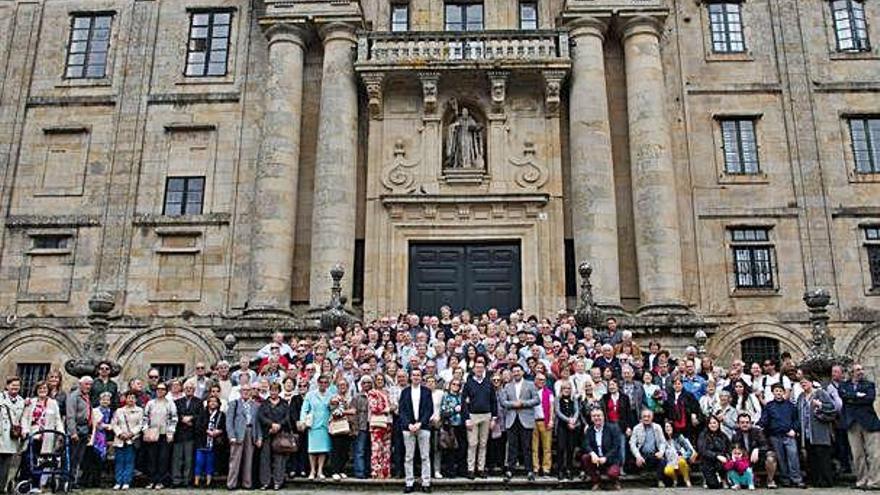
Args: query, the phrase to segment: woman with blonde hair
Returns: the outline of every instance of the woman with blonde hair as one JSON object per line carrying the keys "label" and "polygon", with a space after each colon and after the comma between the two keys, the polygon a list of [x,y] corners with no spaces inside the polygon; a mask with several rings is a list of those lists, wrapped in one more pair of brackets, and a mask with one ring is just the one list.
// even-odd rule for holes
{"label": "woman with blonde hair", "polygon": [[[24,409],[21,422],[22,432],[22,437],[26,438],[31,434],[46,430],[55,430],[63,433],[65,429],[58,402],[49,395],[49,384],[45,381],[40,381],[34,386],[35,396],[27,404]],[[34,436],[35,446],[41,454],[50,454],[54,452],[56,447],[56,437],[52,432]],[[44,475],[42,479],[34,477],[32,486],[38,490],[44,488],[49,477]]]}

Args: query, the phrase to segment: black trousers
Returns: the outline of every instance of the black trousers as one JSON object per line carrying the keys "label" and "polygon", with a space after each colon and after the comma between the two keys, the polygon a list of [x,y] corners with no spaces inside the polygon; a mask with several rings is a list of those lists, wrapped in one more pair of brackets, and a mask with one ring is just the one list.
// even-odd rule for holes
{"label": "black trousers", "polygon": [[571,472],[573,461],[573,454],[576,443],[576,430],[570,430],[566,424],[562,424],[557,429],[557,446],[558,472],[560,476]]}
{"label": "black trousers", "polygon": [[508,471],[512,472],[515,468],[518,457],[522,455],[524,465],[527,473],[531,473],[533,468],[532,464],[531,445],[533,428],[525,428],[517,417],[511,427],[507,429],[508,451],[508,457],[507,461]]}
{"label": "black trousers", "polygon": [[[489,438],[487,445],[487,455],[486,466],[487,470],[504,470],[506,465],[505,461],[506,457],[507,441],[507,431],[502,431],[500,438]],[[503,418],[498,420],[503,422]]]}
{"label": "black trousers", "polygon": [[341,474],[345,473],[345,469],[350,457],[350,449],[353,437],[347,434],[336,435],[331,436],[332,446],[332,452],[331,459],[332,463],[331,470],[331,474]]}
{"label": "black trousers", "polygon": [[809,483],[812,487],[832,487],[834,483],[834,477],[833,466],[830,460],[832,457],[832,447],[827,445],[813,445],[807,441],[806,446],[807,463],[808,467],[807,472]]}
{"label": "black trousers", "polygon": [[146,443],[142,444],[146,447],[147,455],[147,465],[150,482],[154,484],[159,484],[170,485],[170,461],[172,446],[167,440],[166,435],[160,435],[157,442]]}
{"label": "black trousers", "polygon": [[721,488],[721,480],[726,480],[726,472],[724,469],[722,464],[716,459],[710,459],[703,456],[700,461],[701,471],[708,488],[713,489]]}

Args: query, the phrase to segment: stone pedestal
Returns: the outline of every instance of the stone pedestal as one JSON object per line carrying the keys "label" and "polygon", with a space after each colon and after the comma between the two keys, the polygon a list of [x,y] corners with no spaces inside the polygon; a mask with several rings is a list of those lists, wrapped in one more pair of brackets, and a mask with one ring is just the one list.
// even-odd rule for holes
{"label": "stone pedestal", "polygon": [[270,68],[265,89],[265,110],[263,124],[263,138],[257,171],[254,197],[256,222],[252,245],[253,270],[250,278],[248,312],[289,312],[293,268],[298,175],[299,171],[300,135],[302,106],[304,47],[304,31],[295,24],[272,24],[266,31],[269,45],[269,60]]}
{"label": "stone pedestal", "polygon": [[[320,32],[324,45],[324,54],[314,192],[311,250],[310,283],[310,303],[312,307],[324,304],[333,284],[328,273],[338,263],[349,273],[353,268],[356,219],[356,176],[358,121],[358,96],[353,64],[354,48],[356,44],[355,27],[349,23],[333,22],[321,27]],[[352,276],[343,281],[342,294],[350,298]]]}
{"label": "stone pedestal", "polygon": [[594,270],[594,295],[596,304],[600,306],[620,307],[617,217],[604,62],[603,43],[606,24],[597,18],[581,16],[568,24],[571,28],[570,36],[574,43],[571,73],[569,115],[571,184],[570,199],[572,228],[576,260],[589,260]]}
{"label": "stone pedestal", "polygon": [[671,153],[671,140],[666,101],[666,93],[659,41],[662,24],[657,18],[646,16],[637,16],[626,19],[621,29],[625,56],[629,131],[637,261],[642,311],[651,311],[658,308],[683,307],[683,296],[680,236],[674,172]]}

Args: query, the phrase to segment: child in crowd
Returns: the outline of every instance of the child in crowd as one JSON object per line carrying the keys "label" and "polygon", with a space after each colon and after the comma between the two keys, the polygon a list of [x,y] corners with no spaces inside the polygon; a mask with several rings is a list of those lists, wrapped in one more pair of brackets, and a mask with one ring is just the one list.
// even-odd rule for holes
{"label": "child in crowd", "polygon": [[731,489],[738,489],[742,487],[748,487],[749,490],[755,490],[753,472],[750,466],[749,458],[745,456],[744,451],[741,446],[735,445],[732,450],[731,456],[724,465],[724,468],[727,472],[727,478]]}

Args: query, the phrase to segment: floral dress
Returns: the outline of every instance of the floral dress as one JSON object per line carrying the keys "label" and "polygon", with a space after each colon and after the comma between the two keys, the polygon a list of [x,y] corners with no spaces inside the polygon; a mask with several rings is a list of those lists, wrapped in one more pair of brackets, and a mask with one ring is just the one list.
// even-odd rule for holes
{"label": "floral dress", "polygon": [[[372,469],[371,474],[372,478],[385,479],[390,478],[390,468],[391,434],[390,424],[383,428],[370,424],[371,444],[371,465]],[[368,403],[370,416],[379,415],[388,415],[389,403],[389,399],[386,391],[373,389],[368,392]]]}

